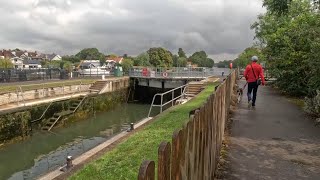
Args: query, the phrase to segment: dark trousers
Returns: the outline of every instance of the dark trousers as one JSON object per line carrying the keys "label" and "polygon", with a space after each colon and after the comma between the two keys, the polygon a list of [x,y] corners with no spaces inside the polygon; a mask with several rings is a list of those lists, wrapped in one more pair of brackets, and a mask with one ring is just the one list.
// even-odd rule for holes
{"label": "dark trousers", "polygon": [[[248,90],[247,94],[248,98],[248,101],[252,100],[252,105],[255,106],[256,98],[257,94],[258,86],[256,82],[251,82],[249,83],[248,84]],[[253,96],[251,96],[251,95],[253,91]]]}

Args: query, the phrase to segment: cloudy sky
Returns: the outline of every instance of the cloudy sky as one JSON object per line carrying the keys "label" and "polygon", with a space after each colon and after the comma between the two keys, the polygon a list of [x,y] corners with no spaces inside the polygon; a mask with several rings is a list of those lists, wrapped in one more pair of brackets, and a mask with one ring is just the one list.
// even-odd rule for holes
{"label": "cloudy sky", "polygon": [[179,47],[183,48],[187,54],[200,50],[204,50],[212,57],[218,60],[233,58],[244,49],[253,43],[253,32],[249,27],[256,19],[257,15],[263,12],[261,0],[8,0],[0,0],[1,4],[0,9],[1,14],[0,19],[1,23],[0,34],[0,48],[11,49],[18,47],[22,49],[35,50],[48,53],[53,52],[61,54],[73,54],[86,47],[96,47],[102,52],[107,54],[114,53],[121,55],[125,54],[136,55],[152,47],[164,47],[175,53]]}

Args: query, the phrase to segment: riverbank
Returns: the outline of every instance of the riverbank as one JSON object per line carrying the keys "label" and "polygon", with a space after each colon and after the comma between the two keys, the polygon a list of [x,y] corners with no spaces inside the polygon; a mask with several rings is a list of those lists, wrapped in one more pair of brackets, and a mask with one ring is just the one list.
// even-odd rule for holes
{"label": "riverbank", "polygon": [[73,175],[70,179],[136,179],[141,162],[146,159],[157,159],[158,146],[163,140],[171,141],[172,133],[183,125],[189,118],[189,112],[201,106],[213,92],[215,87],[218,84],[209,84],[199,95],[187,103],[170,109],[158,116],[143,129],[133,134],[125,141],[121,143],[114,149],[104,155],[96,161],[87,165],[81,170]]}

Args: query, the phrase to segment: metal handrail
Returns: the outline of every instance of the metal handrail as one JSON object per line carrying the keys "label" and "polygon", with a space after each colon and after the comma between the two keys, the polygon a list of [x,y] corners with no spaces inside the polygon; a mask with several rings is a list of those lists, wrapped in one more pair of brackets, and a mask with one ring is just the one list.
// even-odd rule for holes
{"label": "metal handrail", "polygon": [[[153,107],[160,107],[160,113],[164,112],[163,111],[163,106],[168,105],[166,104],[172,103],[172,107],[173,105],[174,100],[178,99],[184,96],[183,89],[185,90],[188,85],[187,84],[182,86],[181,86],[174,89],[168,91],[164,93],[159,93],[154,95],[151,105],[149,110],[148,117],[149,118]],[[170,94],[168,93],[172,93],[172,99],[169,101],[163,104],[163,96],[167,94]],[[159,105],[155,105],[154,103],[155,99],[158,95],[159,96],[161,97],[161,104]],[[179,90],[177,89],[181,89],[181,94],[179,96],[175,97],[174,96],[174,91]]]}
{"label": "metal handrail", "polygon": [[[165,69],[158,68],[133,68],[129,70],[129,76],[131,77],[135,77],[154,78],[188,78],[186,79],[193,78],[206,78],[206,77],[214,75],[214,70],[210,68],[201,67],[197,68],[188,68],[184,67],[186,68],[174,68],[169,70]],[[144,69],[148,70],[144,72]]]}
{"label": "metal handrail", "polygon": [[81,101],[79,103],[73,112],[74,114],[80,106],[87,97],[88,95],[89,94],[85,95]]}
{"label": "metal handrail", "polygon": [[47,107],[41,116],[41,117],[35,120],[31,121],[31,123],[33,123],[39,121],[43,118],[45,114],[51,106],[53,103],[53,101],[51,101],[51,102]]}
{"label": "metal handrail", "polygon": [[20,87],[22,86],[18,86],[17,88],[17,92],[15,93],[17,93],[17,97],[18,105],[20,105],[19,92],[20,94],[24,105],[25,107],[25,102],[22,88]]}

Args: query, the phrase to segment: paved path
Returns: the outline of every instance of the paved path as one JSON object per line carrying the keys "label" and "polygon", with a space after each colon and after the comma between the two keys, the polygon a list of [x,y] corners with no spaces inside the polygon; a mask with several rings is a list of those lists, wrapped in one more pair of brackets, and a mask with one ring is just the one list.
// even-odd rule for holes
{"label": "paved path", "polygon": [[236,180],[266,180],[300,180],[304,179],[311,180],[320,180],[320,128],[314,126],[313,121],[307,118],[301,109],[295,105],[291,103],[285,98],[279,95],[276,91],[269,87],[261,87],[258,92],[258,96],[255,110],[248,110],[245,94],[237,112],[234,117],[231,131],[229,161],[230,161],[228,174],[225,179]]}

